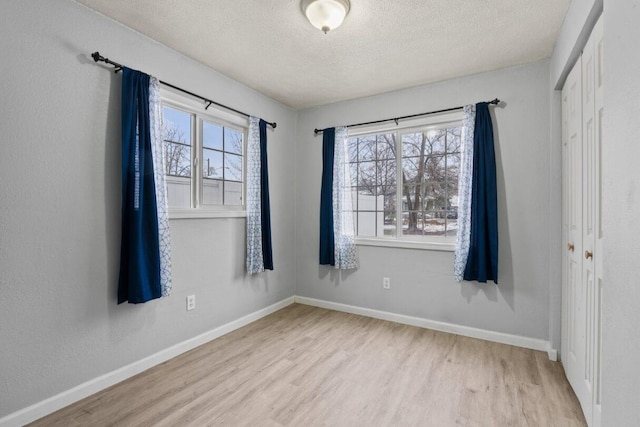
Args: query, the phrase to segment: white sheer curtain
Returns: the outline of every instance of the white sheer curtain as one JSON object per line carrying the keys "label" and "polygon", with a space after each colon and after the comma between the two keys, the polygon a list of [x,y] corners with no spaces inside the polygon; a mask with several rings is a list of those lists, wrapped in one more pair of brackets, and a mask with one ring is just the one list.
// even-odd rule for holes
{"label": "white sheer curtain", "polygon": [[353,217],[350,169],[349,165],[348,148],[348,132],[345,126],[335,128],[334,164],[333,177],[333,209],[334,235],[335,247],[334,251],[335,257],[335,268],[340,269],[353,269],[358,267],[358,256],[357,247],[355,243],[355,233]]}
{"label": "white sheer curtain", "polygon": [[264,266],[262,244],[261,215],[261,192],[260,175],[261,171],[260,160],[260,151],[259,118],[251,116],[249,120],[249,125],[247,149],[246,208],[247,212],[246,227],[246,235],[247,253],[246,266],[248,274],[255,274],[264,271]]}
{"label": "white sheer curtain", "polygon": [[457,238],[454,256],[454,274],[456,281],[461,282],[463,278],[468,256],[470,243],[472,186],[473,168],[473,155],[474,133],[476,110],[475,105],[468,105],[464,107],[464,114],[462,130],[462,135],[461,162],[459,175],[458,192],[458,227]]}
{"label": "white sheer curtain", "polygon": [[165,175],[165,149],[163,139],[162,112],[162,108],[159,82],[157,78],[150,76],[149,91],[149,114],[151,145],[153,160],[158,226],[160,261],[160,278],[161,282],[162,296],[165,297],[169,295],[172,288],[171,269],[171,242],[168,213],[167,191]]}

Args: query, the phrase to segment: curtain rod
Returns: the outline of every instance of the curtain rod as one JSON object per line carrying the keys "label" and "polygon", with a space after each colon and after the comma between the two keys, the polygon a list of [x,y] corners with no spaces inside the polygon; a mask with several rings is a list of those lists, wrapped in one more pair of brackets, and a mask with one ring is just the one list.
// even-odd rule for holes
{"label": "curtain rod", "polygon": [[[209,99],[161,80],[158,81],[164,85],[199,99],[206,103],[205,110],[207,110],[212,104],[226,109],[248,118],[251,116],[248,114],[228,106]],[[115,68],[114,72],[117,73],[122,70],[124,66],[109,59],[100,55],[100,53],[96,51],[97,52],[92,53],[91,56],[95,62],[103,62],[110,65],[114,66]],[[275,129],[278,124],[275,122],[268,122],[266,123]]]}
{"label": "curtain rod", "polygon": [[[394,118],[373,121],[347,125],[346,128],[368,125],[388,122],[395,121],[397,126],[399,120],[441,113],[453,111],[460,110],[464,108],[464,106],[450,108],[410,115],[402,116]],[[501,102],[497,97],[493,100],[486,103],[496,105]],[[314,134],[316,135],[323,132],[323,129],[314,129]]]}

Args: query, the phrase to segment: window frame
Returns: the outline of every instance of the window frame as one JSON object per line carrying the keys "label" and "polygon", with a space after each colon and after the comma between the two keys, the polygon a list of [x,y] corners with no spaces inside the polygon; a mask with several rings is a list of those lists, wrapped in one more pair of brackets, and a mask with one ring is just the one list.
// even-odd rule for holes
{"label": "window frame", "polygon": [[[169,107],[193,115],[191,122],[191,130],[193,137],[191,148],[190,207],[169,207],[169,219],[220,218],[239,218],[246,217],[246,154],[249,122],[248,118],[235,114],[213,105],[206,109],[204,103],[199,100],[172,89],[162,86],[160,91],[162,107]],[[241,132],[243,136],[242,151],[242,178],[241,205],[203,205],[203,191],[205,178],[203,171],[204,144],[203,133],[204,121]],[[227,152],[223,144],[223,149],[217,151]],[[224,182],[223,184],[223,199],[224,197]]]}
{"label": "window frame", "polygon": [[[357,245],[369,246],[446,251],[451,252],[455,250],[456,236],[416,236],[398,235],[398,230],[402,231],[402,216],[398,217],[397,213],[402,211],[402,134],[427,130],[435,130],[453,127],[462,126],[463,118],[463,111],[455,111],[406,120],[399,123],[390,122],[359,127],[349,131],[348,138],[387,133],[396,133],[396,153],[401,153],[396,155],[396,236],[390,237],[358,236],[356,231],[355,240]],[[357,183],[353,182],[354,177],[352,177],[352,186],[357,186]],[[355,205],[353,211],[357,214]]]}

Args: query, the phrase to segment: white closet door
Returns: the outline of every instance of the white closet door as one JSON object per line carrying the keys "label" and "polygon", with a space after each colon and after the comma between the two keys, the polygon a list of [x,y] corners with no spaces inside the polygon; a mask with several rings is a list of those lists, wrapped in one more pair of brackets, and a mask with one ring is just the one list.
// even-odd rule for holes
{"label": "white closet door", "polygon": [[563,315],[562,360],[567,377],[578,397],[586,393],[581,377],[585,367],[585,304],[582,283],[582,156],[582,64],[580,58],[567,78],[562,94],[564,116],[563,120],[564,190],[563,198],[564,202],[564,231],[566,246],[563,259],[564,270],[563,285]]}
{"label": "white closet door", "polygon": [[602,65],[603,33],[602,21],[598,21],[581,57],[567,79],[562,93],[563,113],[563,234],[567,245],[563,258],[563,298],[562,359],[567,377],[579,400],[589,426],[601,426],[601,318],[602,272],[602,242],[604,237],[601,222],[601,162],[603,103],[603,69]]}
{"label": "white closet door", "polygon": [[580,375],[580,382],[577,386],[576,393],[580,401],[587,420],[591,420],[592,416],[594,381],[594,353],[595,281],[595,267],[594,258],[596,219],[596,207],[595,192],[596,176],[595,99],[595,59],[593,41],[591,36],[584,49],[582,59],[583,97],[583,203],[582,209],[583,215],[583,247],[582,276],[583,302],[585,306],[583,332],[585,338],[584,342],[585,362]]}
{"label": "white closet door", "polygon": [[593,377],[592,381],[593,387],[593,401],[592,426],[600,427],[602,410],[601,403],[601,350],[602,346],[601,327],[601,316],[603,279],[602,275],[603,241],[604,236],[602,228],[602,173],[601,169],[602,137],[602,123],[604,111],[603,72],[603,43],[604,35],[602,17],[596,25],[592,33],[594,62],[594,84],[595,90],[594,105],[595,109],[594,116],[595,129],[594,134],[594,150],[593,154],[594,164],[593,190],[594,194],[594,225],[593,240],[594,248],[593,252],[594,272],[594,297],[593,330]]}

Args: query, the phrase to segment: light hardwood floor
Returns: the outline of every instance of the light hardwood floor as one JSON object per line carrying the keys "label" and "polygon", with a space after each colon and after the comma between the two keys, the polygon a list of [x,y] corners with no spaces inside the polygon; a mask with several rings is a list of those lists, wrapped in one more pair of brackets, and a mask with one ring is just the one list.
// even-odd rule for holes
{"label": "light hardwood floor", "polygon": [[586,426],[579,405],[559,363],[549,361],[546,353],[302,305],[294,304],[269,316],[186,353],[37,421],[34,426],[198,426],[215,425],[248,426]]}

